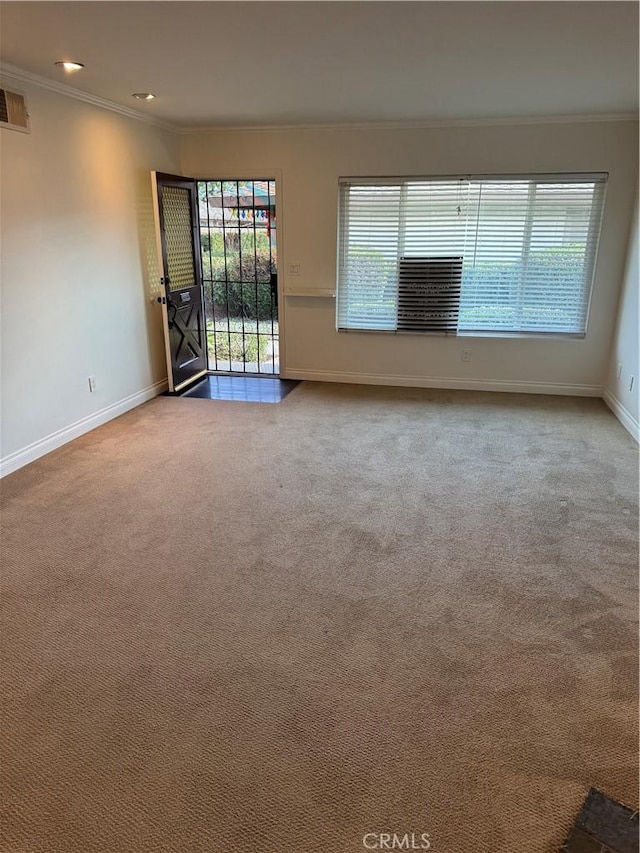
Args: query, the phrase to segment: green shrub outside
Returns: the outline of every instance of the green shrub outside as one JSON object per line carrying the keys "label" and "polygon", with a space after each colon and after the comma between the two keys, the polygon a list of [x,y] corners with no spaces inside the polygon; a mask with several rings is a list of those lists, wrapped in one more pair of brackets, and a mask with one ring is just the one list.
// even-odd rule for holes
{"label": "green shrub outside", "polygon": [[[255,323],[245,323],[246,334],[243,339],[241,318],[220,321],[216,321],[214,329],[213,324],[208,328],[207,335],[209,354],[213,364],[215,358],[224,361],[264,362],[271,357],[270,350],[270,344],[272,327],[270,322]],[[277,325],[274,330],[277,335]]]}
{"label": "green shrub outside", "polygon": [[226,248],[222,233],[203,231],[201,236],[203,277],[208,316],[213,319],[214,311],[216,316],[242,317],[260,320],[270,319],[272,314],[271,273],[276,271],[275,258],[270,257],[269,239],[266,233],[240,229],[239,239],[237,232],[228,233]]}

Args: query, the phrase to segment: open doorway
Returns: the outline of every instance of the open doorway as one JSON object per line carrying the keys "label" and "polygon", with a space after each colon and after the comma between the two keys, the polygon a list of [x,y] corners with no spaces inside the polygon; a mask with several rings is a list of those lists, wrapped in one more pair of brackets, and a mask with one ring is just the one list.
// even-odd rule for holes
{"label": "open doorway", "polygon": [[277,285],[276,186],[274,179],[204,180],[197,182],[208,367],[212,372],[277,376],[280,372]]}

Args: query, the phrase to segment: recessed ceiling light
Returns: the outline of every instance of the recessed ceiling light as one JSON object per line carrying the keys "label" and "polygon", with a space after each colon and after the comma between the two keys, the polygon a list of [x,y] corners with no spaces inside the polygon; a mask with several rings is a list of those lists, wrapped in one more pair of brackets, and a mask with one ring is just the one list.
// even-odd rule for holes
{"label": "recessed ceiling light", "polygon": [[75,71],[84,68],[84,64],[79,62],[73,61],[59,61],[55,62],[55,66],[62,67],[65,71],[70,72]]}
{"label": "recessed ceiling light", "polygon": [[151,100],[155,98],[156,97],[154,94],[141,92],[142,93],[133,93],[132,97],[133,97],[140,100]]}

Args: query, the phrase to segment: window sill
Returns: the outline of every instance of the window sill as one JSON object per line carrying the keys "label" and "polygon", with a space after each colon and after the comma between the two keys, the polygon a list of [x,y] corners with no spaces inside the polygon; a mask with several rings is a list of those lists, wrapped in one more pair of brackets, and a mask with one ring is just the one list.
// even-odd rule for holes
{"label": "window sill", "polygon": [[302,289],[296,290],[287,290],[284,295],[287,297],[300,298],[308,297],[315,298],[335,298],[335,290],[319,288],[312,288]]}
{"label": "window sill", "polygon": [[499,339],[535,339],[548,340],[552,339],[569,340],[580,340],[586,338],[586,333],[556,332],[495,332],[487,331],[464,331],[457,333],[456,337],[490,338]]}
{"label": "window sill", "polygon": [[446,338],[454,339],[461,338],[512,339],[525,340],[582,340],[586,337],[586,333],[536,332],[475,332],[467,331],[455,333],[451,332],[426,332],[402,330],[368,329],[355,329],[337,328],[338,333],[395,335]]}

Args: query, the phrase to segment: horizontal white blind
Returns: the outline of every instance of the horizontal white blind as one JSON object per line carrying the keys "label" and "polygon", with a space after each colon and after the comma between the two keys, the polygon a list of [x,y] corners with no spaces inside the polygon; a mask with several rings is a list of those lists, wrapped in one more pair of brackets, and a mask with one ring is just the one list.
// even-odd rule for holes
{"label": "horizontal white blind", "polygon": [[605,182],[603,177],[578,180],[561,177],[538,179],[487,179],[470,181],[468,215],[470,237],[464,259],[463,282],[459,326],[460,331],[546,332],[581,334],[585,332],[595,255],[601,220]]}
{"label": "horizontal white blind", "polygon": [[397,278],[400,243],[400,201],[402,189],[400,185],[370,186],[351,186],[344,183],[341,187],[340,202],[339,283],[337,298],[338,326],[345,329],[395,330],[397,313]]}
{"label": "horizontal white blind", "polygon": [[[451,323],[441,328],[421,322],[441,306],[443,293],[433,287],[406,288],[407,270],[452,270],[451,279],[440,276],[440,284],[451,298],[458,285],[460,290],[457,332],[540,332],[584,334],[603,205],[606,174],[577,175],[474,177],[423,179],[342,179],[340,188],[337,320],[339,329],[371,329],[393,331],[451,331]],[[462,278],[453,274],[458,268],[446,265],[454,258],[462,258]],[[450,297],[447,307],[449,321],[454,316]]]}

